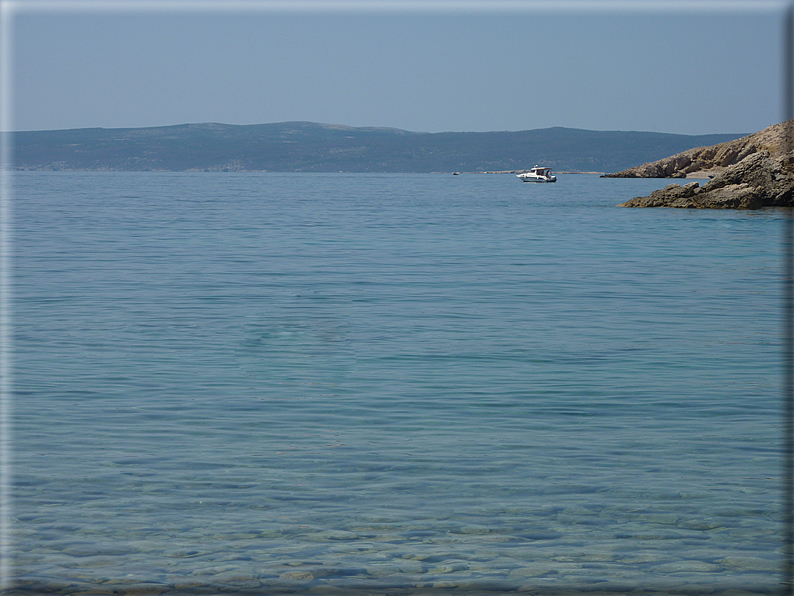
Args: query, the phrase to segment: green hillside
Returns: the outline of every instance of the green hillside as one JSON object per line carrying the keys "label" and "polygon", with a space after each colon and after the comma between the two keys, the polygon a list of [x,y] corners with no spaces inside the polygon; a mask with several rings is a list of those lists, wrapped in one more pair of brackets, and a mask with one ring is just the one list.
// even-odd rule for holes
{"label": "green hillside", "polygon": [[519,170],[542,164],[560,171],[614,172],[701,146],[711,145],[739,138],[742,134],[721,134],[696,136],[641,132],[602,132],[558,127],[517,132],[449,133],[419,133],[387,128],[359,128],[303,122],[256,125],[192,124],[162,127],[122,129],[84,129],[17,132],[13,134],[14,168],[25,170],[204,171],[343,172],[465,172]]}

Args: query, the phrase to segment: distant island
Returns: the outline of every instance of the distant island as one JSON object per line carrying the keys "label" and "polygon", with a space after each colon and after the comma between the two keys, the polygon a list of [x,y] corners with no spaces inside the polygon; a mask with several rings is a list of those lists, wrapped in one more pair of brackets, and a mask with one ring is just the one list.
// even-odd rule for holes
{"label": "distant island", "polygon": [[459,132],[425,133],[386,128],[354,127],[306,122],[288,122],[262,125],[188,124],[161,127],[110,129],[101,128],[13,132],[13,169],[43,171],[326,172],[417,173],[444,172],[520,172],[540,163],[557,171],[599,173],[620,171],[642,162],[649,162],[696,147],[721,143],[739,138],[744,134],[683,135],[648,132],[594,131],[559,127],[513,132]]}
{"label": "distant island", "polygon": [[648,207],[756,209],[771,206],[794,207],[794,155],[793,146],[794,120],[768,127],[757,133],[724,143],[692,149],[669,157],[604,176],[623,178],[712,178],[702,188],[697,181],[683,185],[672,184],[645,197],[636,197],[620,205],[624,207]]}

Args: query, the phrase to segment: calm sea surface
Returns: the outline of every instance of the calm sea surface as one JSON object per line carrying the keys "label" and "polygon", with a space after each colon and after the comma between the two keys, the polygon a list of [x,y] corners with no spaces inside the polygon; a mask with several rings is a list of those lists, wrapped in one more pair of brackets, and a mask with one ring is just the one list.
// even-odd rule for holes
{"label": "calm sea surface", "polygon": [[410,175],[151,173],[22,173],[14,174],[14,573],[19,589],[97,594],[196,592],[202,589],[330,594],[351,590],[384,594],[399,590],[508,591],[745,590],[764,594],[778,589],[781,559],[781,250],[783,211],[622,210],[614,205],[668,184],[666,180],[617,180],[562,174],[555,185],[524,185],[513,175]]}

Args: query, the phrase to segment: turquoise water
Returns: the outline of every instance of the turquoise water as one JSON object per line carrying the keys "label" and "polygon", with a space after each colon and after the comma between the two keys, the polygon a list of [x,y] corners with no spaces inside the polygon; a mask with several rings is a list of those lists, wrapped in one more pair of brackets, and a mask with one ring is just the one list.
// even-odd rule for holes
{"label": "turquoise water", "polygon": [[23,173],[14,174],[14,573],[19,592],[164,593],[210,590],[309,593],[431,591],[477,592],[743,590],[760,594],[778,590],[781,559],[780,284],[783,213],[620,209],[614,205],[668,184],[663,180],[618,180],[563,174],[556,185],[524,185],[511,175],[414,175],[143,173]]}

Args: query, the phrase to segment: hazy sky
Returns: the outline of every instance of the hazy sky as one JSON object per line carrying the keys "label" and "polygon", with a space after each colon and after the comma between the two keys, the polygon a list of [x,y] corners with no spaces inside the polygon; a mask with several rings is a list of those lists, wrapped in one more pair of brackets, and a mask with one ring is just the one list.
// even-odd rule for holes
{"label": "hazy sky", "polygon": [[301,120],[357,126],[379,126],[426,132],[521,130],[559,126],[600,130],[636,130],[692,134],[753,132],[782,120],[783,3],[760,2],[683,4],[679,3],[527,2],[497,3],[431,2],[395,2],[291,4],[261,3],[105,3],[85,4],[24,0],[11,4],[11,50],[12,130],[31,130],[94,127],[139,127],[201,122],[251,124]]}

